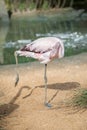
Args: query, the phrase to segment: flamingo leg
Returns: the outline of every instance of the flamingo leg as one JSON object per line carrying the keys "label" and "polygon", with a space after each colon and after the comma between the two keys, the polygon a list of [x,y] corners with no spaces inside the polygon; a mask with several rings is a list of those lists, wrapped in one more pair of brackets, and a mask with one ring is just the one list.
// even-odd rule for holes
{"label": "flamingo leg", "polygon": [[45,87],[45,103],[44,101],[45,106],[50,107],[52,106],[49,104],[48,105],[47,98],[47,73],[46,75],[47,69],[47,64],[45,64],[45,70],[44,75]]}
{"label": "flamingo leg", "polygon": [[47,68],[47,64],[45,64],[45,70],[44,75],[45,87],[45,104],[47,104],[47,78],[46,74]]}

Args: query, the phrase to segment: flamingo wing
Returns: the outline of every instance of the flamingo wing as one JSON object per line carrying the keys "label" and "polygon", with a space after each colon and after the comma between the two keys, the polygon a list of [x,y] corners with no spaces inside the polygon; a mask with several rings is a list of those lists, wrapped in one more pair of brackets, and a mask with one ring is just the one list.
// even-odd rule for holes
{"label": "flamingo wing", "polygon": [[40,38],[34,41],[30,44],[28,44],[18,51],[16,52],[21,56],[31,57],[37,59],[42,63],[47,63],[52,60],[52,56],[54,58],[56,58],[58,54],[56,54],[60,52],[57,51],[59,51],[59,47],[61,43],[62,44],[60,39],[52,37],[47,37],[43,38]]}
{"label": "flamingo wing", "polygon": [[38,53],[43,53],[53,49],[53,48],[58,41],[58,38],[50,37],[46,37],[44,38],[40,38],[34,41],[30,44],[28,44],[23,48],[20,50],[25,51],[30,51]]}

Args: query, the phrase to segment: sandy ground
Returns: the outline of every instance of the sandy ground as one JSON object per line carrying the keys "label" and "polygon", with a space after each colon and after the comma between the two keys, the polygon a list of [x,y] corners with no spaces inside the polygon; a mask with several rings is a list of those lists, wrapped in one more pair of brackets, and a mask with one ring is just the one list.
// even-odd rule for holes
{"label": "sandy ground", "polygon": [[[60,60],[56,60],[48,64],[47,76],[48,78],[48,101],[51,103],[52,107],[50,108],[45,107],[44,104],[44,65],[43,65],[38,62],[29,63],[25,64],[20,64],[18,67],[18,71],[20,76],[20,80],[17,86],[18,87],[14,87],[16,74],[15,71],[17,68],[16,69],[15,65],[5,66],[0,66],[0,104],[5,104],[0,106],[0,113],[1,113],[5,114],[4,119],[3,119],[6,130],[87,130],[87,111],[79,110],[74,110],[74,109],[70,107],[66,107],[66,102],[70,100],[74,93],[76,89],[83,88],[87,88],[87,53],[82,53],[84,54],[75,55],[77,56],[66,57]],[[31,89],[34,88],[33,90]]]}

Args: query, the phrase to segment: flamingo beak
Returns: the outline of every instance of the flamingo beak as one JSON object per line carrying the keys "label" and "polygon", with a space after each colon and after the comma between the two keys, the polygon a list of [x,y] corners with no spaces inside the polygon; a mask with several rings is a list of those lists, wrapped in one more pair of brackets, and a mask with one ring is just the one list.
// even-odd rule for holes
{"label": "flamingo beak", "polygon": [[16,87],[19,81],[19,74],[17,73],[16,75],[15,86]]}

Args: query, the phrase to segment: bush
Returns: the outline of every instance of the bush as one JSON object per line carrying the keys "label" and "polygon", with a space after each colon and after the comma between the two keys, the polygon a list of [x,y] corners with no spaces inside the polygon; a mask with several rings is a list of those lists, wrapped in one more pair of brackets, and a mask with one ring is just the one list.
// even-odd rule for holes
{"label": "bush", "polygon": [[50,7],[49,8],[49,3],[46,1],[45,1],[42,7],[42,9],[49,9]]}
{"label": "bush", "polygon": [[78,91],[76,93],[72,99],[72,105],[76,107],[85,108],[87,108],[87,89],[83,88],[85,89],[81,89]]}
{"label": "bush", "polygon": [[22,2],[19,6],[19,10],[21,11],[25,10],[25,4],[23,3]]}
{"label": "bush", "polygon": [[36,7],[35,3],[31,2],[29,6],[29,9],[32,10],[36,8]]}

